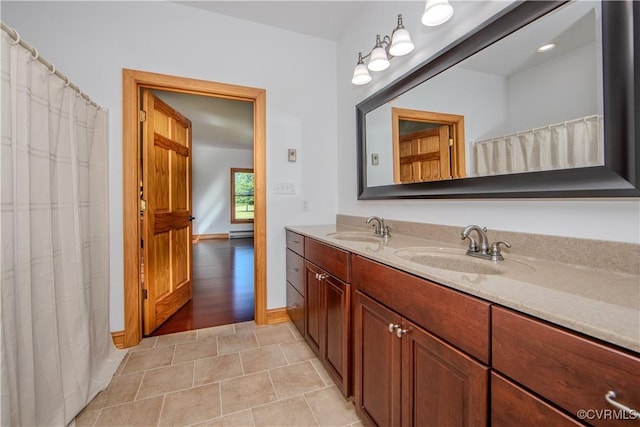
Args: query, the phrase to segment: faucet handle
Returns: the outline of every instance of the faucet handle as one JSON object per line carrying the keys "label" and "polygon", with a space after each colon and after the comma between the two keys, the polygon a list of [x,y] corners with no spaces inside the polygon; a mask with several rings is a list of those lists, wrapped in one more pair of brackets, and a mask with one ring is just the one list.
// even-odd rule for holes
{"label": "faucet handle", "polygon": [[477,243],[471,236],[467,235],[461,235],[461,240],[469,239],[469,246],[467,252],[468,253],[472,253],[478,252],[478,248]]}
{"label": "faucet handle", "polygon": [[502,244],[507,248],[511,248],[511,244],[507,241],[495,241],[491,246],[491,259],[494,261],[500,261],[504,260],[504,258],[501,253],[499,245]]}
{"label": "faucet handle", "polygon": [[391,237],[390,231],[392,230],[392,227],[387,225],[388,226],[383,226],[381,231],[381,235],[386,238]]}

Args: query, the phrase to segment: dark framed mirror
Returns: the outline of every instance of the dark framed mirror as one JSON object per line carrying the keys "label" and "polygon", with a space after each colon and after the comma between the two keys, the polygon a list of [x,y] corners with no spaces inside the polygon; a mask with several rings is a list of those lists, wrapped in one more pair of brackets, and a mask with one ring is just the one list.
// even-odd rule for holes
{"label": "dark framed mirror", "polygon": [[[385,88],[356,105],[358,165],[358,199],[429,198],[497,198],[640,197],[640,84],[636,84],[635,77],[640,71],[637,55],[640,44],[640,3],[631,1],[575,2],[551,1],[527,1],[516,3]],[[464,95],[459,108],[447,105],[447,113],[456,114],[464,110],[465,135],[476,137],[467,147],[467,172],[456,178],[409,183],[394,183],[392,169],[384,173],[392,178],[379,178],[386,156],[382,151],[387,145],[376,145],[375,137],[387,144],[386,130],[379,131],[380,123],[374,121],[376,117],[388,117],[391,130],[391,116],[384,109],[415,108],[415,99],[437,99],[436,82],[445,82],[455,72],[460,72],[460,65],[473,63],[474,71],[488,72],[479,65],[497,61],[477,60],[479,53],[504,50],[507,45],[522,46],[521,34],[537,26],[547,34],[553,32],[541,24],[553,20],[560,22],[572,21],[573,27],[558,31],[558,37],[563,36],[563,41],[574,40],[572,55],[579,55],[590,50],[598,54],[591,60],[594,65],[581,68],[595,70],[589,78],[596,81],[593,85],[583,85],[586,96],[573,106],[560,106],[557,110],[571,111],[579,120],[572,116],[554,120],[565,124],[589,119],[598,121],[593,161],[545,168],[539,165],[524,172],[517,171],[511,164],[503,171],[478,166],[485,157],[479,152],[480,142],[501,139],[489,134],[499,128],[510,136],[523,134],[519,128],[509,128],[502,122],[489,128],[490,117],[476,118],[473,113],[464,109],[474,102],[465,102]],[[532,130],[555,126],[553,117],[539,123],[531,121],[536,114],[530,113],[524,118],[511,121]],[[588,29],[590,21],[595,29],[589,42],[575,42],[574,31]],[[583,7],[590,3],[593,10],[581,11],[573,21],[566,9]],[[430,104],[419,108],[430,111],[444,111],[442,106]],[[575,99],[574,95],[557,94],[548,104],[556,103],[555,99]],[[522,108],[509,106],[502,109],[511,112]],[[499,77],[504,80],[515,81],[513,75]],[[528,111],[552,110],[554,108],[532,108]],[[453,84],[460,94],[472,93],[459,90],[459,84]],[[392,138],[388,138],[389,153],[392,148]],[[590,107],[581,112],[576,110],[585,105]],[[566,76],[572,73],[558,72],[558,76]],[[421,92],[426,86],[432,93]],[[503,64],[502,69],[511,67]]]}

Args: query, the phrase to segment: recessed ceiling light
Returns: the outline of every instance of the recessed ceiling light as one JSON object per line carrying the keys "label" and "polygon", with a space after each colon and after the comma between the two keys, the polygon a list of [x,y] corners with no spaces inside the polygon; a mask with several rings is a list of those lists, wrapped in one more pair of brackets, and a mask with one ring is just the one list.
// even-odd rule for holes
{"label": "recessed ceiling light", "polygon": [[549,51],[556,47],[556,44],[554,43],[549,43],[544,45],[543,45],[537,49],[537,52],[541,53]]}

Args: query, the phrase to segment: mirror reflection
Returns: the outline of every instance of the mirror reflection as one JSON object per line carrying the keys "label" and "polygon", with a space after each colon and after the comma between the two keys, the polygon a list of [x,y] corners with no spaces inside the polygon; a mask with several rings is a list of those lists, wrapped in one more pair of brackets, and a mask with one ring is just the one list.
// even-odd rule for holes
{"label": "mirror reflection", "polygon": [[380,186],[407,183],[604,165],[602,78],[601,2],[583,1],[570,3],[535,21],[452,67],[366,114],[367,186]]}

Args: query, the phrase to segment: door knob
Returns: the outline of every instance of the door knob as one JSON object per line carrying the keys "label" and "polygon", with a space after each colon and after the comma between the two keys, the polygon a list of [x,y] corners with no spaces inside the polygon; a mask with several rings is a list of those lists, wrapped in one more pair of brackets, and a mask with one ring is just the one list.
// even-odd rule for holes
{"label": "door knob", "polygon": [[191,216],[189,216],[189,221],[191,221],[195,220],[195,217]]}

